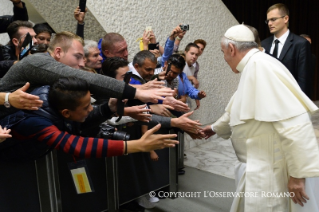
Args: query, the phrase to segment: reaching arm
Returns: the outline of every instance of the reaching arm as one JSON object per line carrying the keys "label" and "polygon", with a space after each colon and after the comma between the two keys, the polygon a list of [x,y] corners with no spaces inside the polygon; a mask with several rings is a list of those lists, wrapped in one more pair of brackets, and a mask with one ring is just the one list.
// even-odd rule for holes
{"label": "reaching arm", "polygon": [[10,0],[12,1],[14,6],[13,11],[14,15],[13,16],[13,21],[19,20],[24,21],[28,21],[29,19],[27,9],[25,5],[25,3],[20,0]]}
{"label": "reaching arm", "polygon": [[167,61],[169,57],[173,54],[174,46],[175,39],[179,33],[183,32],[178,25],[177,27],[175,27],[171,33],[169,38],[167,40],[164,49],[164,54],[162,56],[162,67],[164,67],[165,60],[166,61]]}
{"label": "reaching arm", "polygon": [[182,73],[183,80],[182,82],[180,78],[178,75],[179,81],[179,85],[178,90],[179,94],[177,95],[182,96],[187,94],[190,98],[195,99],[200,99],[200,97],[198,95],[199,91],[194,87],[192,85],[188,79],[185,73]]}
{"label": "reaching arm", "polygon": [[[75,156],[83,158],[92,158],[109,157],[123,155],[125,151],[125,142],[121,140],[114,140],[99,138],[76,136],[60,130],[55,126],[54,126],[50,120],[42,117],[30,117],[21,122],[14,127],[15,135],[18,138],[26,137],[29,139],[35,139],[40,142],[44,142],[48,145],[56,149],[60,149],[69,154],[73,154]],[[160,129],[160,125],[157,126],[149,130],[143,135],[141,139],[129,141],[128,140],[126,148],[128,153],[141,152],[146,152],[157,149],[161,149],[167,147],[173,147],[179,142],[171,139],[177,136],[173,134],[165,135],[158,134],[153,136],[153,133]],[[25,126],[33,126],[31,128]]]}
{"label": "reaching arm", "polygon": [[76,35],[77,35],[83,38],[84,40],[84,21],[85,15],[87,11],[87,7],[85,10],[85,12],[81,12],[80,7],[79,9],[79,5],[74,11],[74,18],[78,21],[77,26]]}
{"label": "reaching arm", "polygon": [[[35,110],[42,106],[43,101],[38,98],[40,97],[26,93],[30,85],[29,83],[26,83],[23,87],[19,89],[14,92],[9,94],[8,99],[9,103],[14,107],[18,109]],[[5,101],[5,99],[6,93],[0,93],[0,105],[3,105]]]}

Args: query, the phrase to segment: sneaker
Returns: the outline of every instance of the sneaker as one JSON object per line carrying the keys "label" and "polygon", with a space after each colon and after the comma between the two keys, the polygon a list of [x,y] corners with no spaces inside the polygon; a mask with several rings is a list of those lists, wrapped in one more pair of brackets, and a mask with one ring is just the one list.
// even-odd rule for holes
{"label": "sneaker", "polygon": [[155,197],[150,197],[149,200],[149,202],[154,203],[155,203],[159,202],[159,198]]}
{"label": "sneaker", "polygon": [[139,205],[147,209],[150,209],[155,207],[155,203],[150,202],[148,198],[145,196],[140,197],[138,200],[137,199]]}
{"label": "sneaker", "polygon": [[184,175],[185,174],[185,170],[179,169],[178,171],[178,175]]}

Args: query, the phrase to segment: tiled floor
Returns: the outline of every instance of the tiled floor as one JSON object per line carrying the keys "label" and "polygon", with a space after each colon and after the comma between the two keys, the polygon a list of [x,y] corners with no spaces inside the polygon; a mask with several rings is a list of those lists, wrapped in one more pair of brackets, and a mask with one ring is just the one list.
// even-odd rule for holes
{"label": "tiled floor", "polygon": [[[237,161],[237,158],[235,154],[230,140],[225,140],[219,137],[218,139],[216,135],[211,141],[186,150],[187,158],[184,162],[185,165],[199,169],[205,171],[224,176],[230,178],[234,179],[234,165]],[[319,143],[319,113],[318,111],[312,115],[312,120],[314,128],[315,133],[317,137]],[[319,107],[319,100],[314,103]]]}

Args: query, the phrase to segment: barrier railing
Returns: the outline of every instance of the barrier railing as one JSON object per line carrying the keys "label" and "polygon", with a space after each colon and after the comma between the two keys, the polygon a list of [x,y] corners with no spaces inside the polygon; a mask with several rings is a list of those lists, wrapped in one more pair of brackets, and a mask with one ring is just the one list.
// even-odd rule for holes
{"label": "barrier railing", "polygon": [[[41,212],[57,212],[80,211],[81,206],[75,210],[72,206],[73,203],[75,208],[84,201],[89,205],[97,205],[90,202],[91,201],[99,202],[100,207],[96,206],[98,211],[118,212],[121,204],[120,202],[119,183],[118,168],[120,164],[118,162],[118,157],[106,158],[104,165],[102,164],[98,167],[99,171],[97,174],[103,175],[98,179],[103,179],[105,174],[104,185],[102,185],[103,181],[95,182],[92,179],[96,191],[99,190],[96,194],[76,194],[75,190],[73,187],[74,192],[69,191],[72,186],[68,186],[71,182],[71,175],[65,173],[65,167],[61,167],[61,164],[65,164],[73,160],[69,155],[67,160],[63,154],[65,153],[58,154],[55,150],[43,158],[36,161],[36,170],[39,198]],[[177,173],[178,165],[178,159],[180,156],[180,146],[183,146],[182,136],[179,136],[180,141],[180,145],[174,148],[169,148],[168,153],[169,158],[168,167],[169,171],[168,182],[168,188],[170,192],[174,192],[178,191],[178,177]],[[141,195],[136,195],[133,199],[138,197]],[[166,184],[157,188],[158,189],[166,185]],[[87,195],[87,199],[82,195]],[[82,211],[87,211],[84,207]],[[170,133],[176,133],[171,130]],[[107,190],[103,190],[105,186]],[[64,194],[66,190],[68,193]]]}

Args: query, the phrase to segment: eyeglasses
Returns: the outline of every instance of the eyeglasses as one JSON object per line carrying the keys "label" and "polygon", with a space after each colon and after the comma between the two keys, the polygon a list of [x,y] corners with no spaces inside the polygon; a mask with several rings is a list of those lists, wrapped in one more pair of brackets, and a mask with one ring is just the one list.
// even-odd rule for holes
{"label": "eyeglasses", "polygon": [[267,24],[267,26],[269,22],[274,22],[278,19],[285,17],[286,15],[283,16],[274,18],[273,18],[266,20],[265,19],[265,24]]}

